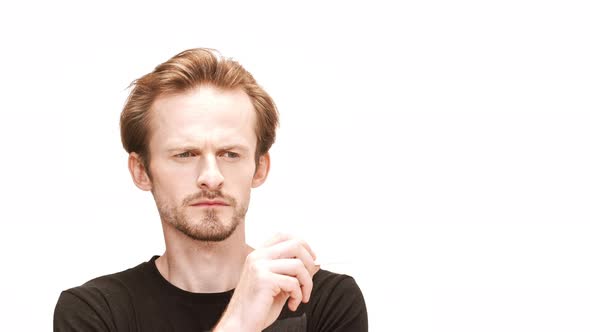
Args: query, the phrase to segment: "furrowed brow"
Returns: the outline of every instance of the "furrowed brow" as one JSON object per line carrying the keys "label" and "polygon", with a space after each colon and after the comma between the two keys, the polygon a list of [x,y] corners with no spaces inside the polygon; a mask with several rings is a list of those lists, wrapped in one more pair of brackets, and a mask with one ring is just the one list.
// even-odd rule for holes
{"label": "furrowed brow", "polygon": [[219,148],[222,150],[238,150],[247,151],[249,150],[246,146],[238,144],[227,144],[229,145],[224,145]]}
{"label": "furrowed brow", "polygon": [[[193,145],[180,145],[175,147],[171,147],[167,149],[168,152],[185,151],[201,151],[202,149]],[[248,147],[244,145],[238,144],[230,144],[226,145],[222,145],[217,149],[222,150],[226,151],[229,150],[234,150],[249,151]]]}
{"label": "furrowed brow", "polygon": [[172,147],[167,149],[168,152],[183,151],[200,151],[201,149],[197,147],[189,145],[183,146],[182,145],[180,146]]}

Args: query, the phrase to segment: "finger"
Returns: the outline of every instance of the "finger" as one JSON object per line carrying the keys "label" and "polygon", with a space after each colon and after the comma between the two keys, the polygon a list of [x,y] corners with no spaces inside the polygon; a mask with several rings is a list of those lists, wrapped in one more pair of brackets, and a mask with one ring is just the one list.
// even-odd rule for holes
{"label": "finger", "polygon": [[288,293],[290,297],[288,305],[291,310],[295,311],[301,302],[302,300],[302,294],[301,287],[298,280],[296,278],[279,274],[274,275],[281,290]]}
{"label": "finger", "polygon": [[302,261],[298,259],[279,259],[277,260],[272,260],[268,263],[270,271],[274,273],[291,276],[297,278],[301,287],[302,293],[302,302],[306,303],[309,302],[313,286],[312,276],[310,275]]}
{"label": "finger", "polygon": [[282,233],[277,233],[262,246],[267,248],[279,243],[293,240],[295,241],[299,241],[305,248],[310,254],[315,261],[317,257],[315,253],[311,248],[307,242],[294,236],[290,234]]}
{"label": "finger", "polygon": [[278,299],[279,303],[283,303],[284,306],[285,302],[291,311],[296,311],[297,309],[297,304],[295,299],[290,297],[289,293],[282,291],[281,290],[280,294],[275,297],[275,299]]}
{"label": "finger", "polygon": [[287,303],[290,309],[293,305],[287,301],[293,301],[293,299],[291,298],[289,293],[281,290],[279,294],[275,296],[275,300],[276,300],[284,306],[285,303]]}
{"label": "finger", "polygon": [[278,243],[269,248],[265,248],[261,253],[268,259],[275,260],[273,259],[292,258],[297,258],[301,260],[304,264],[306,268],[309,272],[311,276],[315,269],[314,259],[311,254],[307,249],[307,247],[302,244],[301,240],[296,240],[292,239],[287,241]]}

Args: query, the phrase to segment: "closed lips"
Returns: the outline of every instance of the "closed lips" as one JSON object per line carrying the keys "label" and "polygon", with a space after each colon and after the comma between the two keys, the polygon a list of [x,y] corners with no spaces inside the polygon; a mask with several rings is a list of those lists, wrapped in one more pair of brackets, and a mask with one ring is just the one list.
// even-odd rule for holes
{"label": "closed lips", "polygon": [[193,206],[200,206],[207,205],[205,206],[218,205],[222,205],[226,206],[230,204],[228,204],[222,201],[201,201],[191,204]]}

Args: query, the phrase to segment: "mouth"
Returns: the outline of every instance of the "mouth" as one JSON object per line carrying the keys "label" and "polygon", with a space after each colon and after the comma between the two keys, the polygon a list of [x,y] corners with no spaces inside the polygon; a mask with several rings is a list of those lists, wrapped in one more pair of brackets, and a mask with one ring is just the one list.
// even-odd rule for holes
{"label": "mouth", "polygon": [[190,206],[197,207],[219,207],[228,206],[230,205],[222,201],[201,201],[190,205]]}

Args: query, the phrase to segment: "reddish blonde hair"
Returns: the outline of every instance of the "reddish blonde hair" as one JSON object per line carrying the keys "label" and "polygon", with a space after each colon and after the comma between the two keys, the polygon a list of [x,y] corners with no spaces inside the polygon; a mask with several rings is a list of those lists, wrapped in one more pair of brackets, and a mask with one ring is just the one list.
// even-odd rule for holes
{"label": "reddish blonde hair", "polygon": [[158,66],[151,73],[147,74],[131,83],[132,90],[125,103],[120,119],[121,138],[123,146],[128,153],[135,152],[140,156],[149,175],[149,141],[151,137],[150,132],[150,109],[158,96],[181,93],[204,84],[210,84],[222,89],[242,89],[250,98],[255,110],[257,119],[255,131],[257,139],[255,158],[257,168],[259,157],[267,153],[275,140],[275,134],[278,123],[278,112],[272,99],[257,83],[251,74],[242,67],[237,61],[221,56],[217,50],[203,48],[187,49]]}

